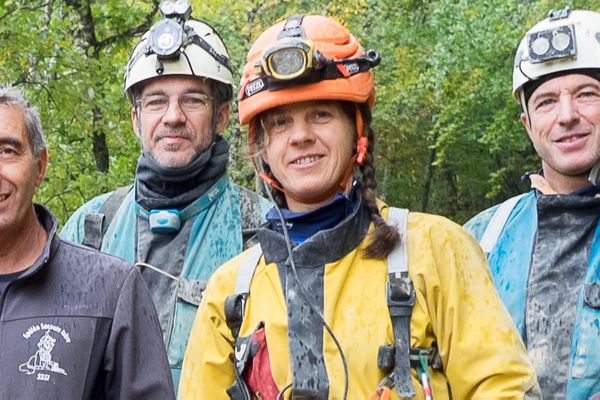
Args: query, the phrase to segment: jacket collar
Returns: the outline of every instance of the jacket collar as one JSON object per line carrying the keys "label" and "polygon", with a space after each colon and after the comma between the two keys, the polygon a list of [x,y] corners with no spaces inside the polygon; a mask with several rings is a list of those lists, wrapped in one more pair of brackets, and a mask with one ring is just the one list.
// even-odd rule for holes
{"label": "jacket collar", "polygon": [[[362,241],[367,233],[371,221],[368,211],[359,198],[357,206],[352,213],[335,227],[317,232],[303,243],[292,248],[292,252],[296,266],[311,267],[317,267],[340,259],[357,247]],[[262,247],[265,260],[269,263],[280,263],[287,262],[288,256],[284,235],[265,227],[258,229],[257,235]]]}
{"label": "jacket collar", "polygon": [[35,211],[39,222],[47,233],[48,237],[47,241],[42,251],[32,266],[22,272],[18,279],[23,279],[32,276],[49,262],[50,258],[54,256],[59,246],[60,240],[56,234],[57,226],[57,222],[49,210],[40,204],[34,204]]}

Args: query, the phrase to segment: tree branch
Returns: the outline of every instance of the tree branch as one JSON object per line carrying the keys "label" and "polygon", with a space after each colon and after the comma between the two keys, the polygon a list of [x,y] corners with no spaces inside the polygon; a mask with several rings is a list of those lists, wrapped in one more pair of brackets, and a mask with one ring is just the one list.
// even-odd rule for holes
{"label": "tree branch", "polygon": [[136,27],[130,29],[116,34],[116,35],[108,37],[96,43],[96,47],[95,52],[98,53],[104,48],[112,44],[129,38],[135,36],[145,33],[152,25],[153,20],[159,9],[159,0],[153,0],[154,5],[152,11],[146,16],[141,24]]}

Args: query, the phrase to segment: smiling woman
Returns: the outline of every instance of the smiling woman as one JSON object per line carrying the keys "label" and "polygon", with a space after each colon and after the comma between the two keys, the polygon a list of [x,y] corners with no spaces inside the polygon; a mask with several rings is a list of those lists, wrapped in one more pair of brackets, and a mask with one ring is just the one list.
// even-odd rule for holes
{"label": "smiling woman", "polygon": [[[287,208],[292,211],[310,211],[330,202],[339,190],[345,191],[349,178],[344,173],[348,166],[354,164],[351,160],[355,143],[355,131],[354,122],[344,111],[343,102],[326,102],[312,101],[292,104],[264,112],[261,121],[258,137],[265,135],[263,160],[280,184],[285,193]],[[315,203],[301,199],[320,199],[324,199]]]}
{"label": "smiling woman", "polygon": [[240,122],[249,125],[248,142],[258,171],[276,205],[267,215],[268,222],[257,234],[259,244],[222,266],[208,282],[186,350],[179,393],[180,399],[260,399],[302,398],[319,399],[412,398],[431,399],[470,398],[535,398],[537,388],[534,375],[514,325],[494,291],[483,256],[474,240],[462,229],[444,218],[391,208],[377,198],[374,159],[375,134],[370,126],[375,87],[371,70],[381,60],[377,51],[364,51],[354,36],[335,20],[320,16],[294,16],[269,28],[255,42],[247,56],[239,97]]}

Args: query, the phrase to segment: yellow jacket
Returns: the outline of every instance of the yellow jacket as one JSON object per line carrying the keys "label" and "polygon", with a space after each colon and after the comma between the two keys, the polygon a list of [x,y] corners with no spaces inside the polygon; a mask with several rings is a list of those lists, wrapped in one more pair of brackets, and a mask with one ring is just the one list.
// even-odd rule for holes
{"label": "yellow jacket", "polygon": [[[428,348],[437,343],[445,372],[430,370],[434,399],[522,399],[526,393],[538,393],[536,379],[523,345],[510,317],[497,296],[487,269],[485,258],[477,244],[462,228],[442,217],[410,212],[408,222],[409,275],[415,287],[416,297],[410,324],[411,348]],[[369,242],[357,214],[354,221],[345,221],[333,230],[320,232],[293,250],[302,265],[304,247],[317,254],[317,259],[327,259],[326,255],[340,251],[355,233],[358,245],[323,267],[323,315],[339,341],[346,356],[349,374],[348,399],[367,399],[372,395],[385,374],[377,366],[377,355],[380,345],[394,343],[394,335],[386,299],[386,283],[388,279],[386,260],[363,258],[363,251]],[[181,399],[229,399],[225,391],[234,381],[235,371],[232,361],[235,341],[225,319],[224,304],[226,297],[234,292],[237,273],[245,252],[221,267],[210,279],[193,326],[184,361],[179,393]],[[269,237],[258,235],[265,253],[256,269],[239,336],[249,336],[260,322],[264,322],[272,372],[276,384],[281,389],[292,382],[287,327],[287,308],[280,276],[281,266],[264,262],[271,246],[263,242]],[[328,377],[330,399],[342,399],[344,385],[344,371],[339,353],[331,337],[323,330],[323,356]],[[412,379],[418,399],[423,399],[423,391],[414,369]],[[382,206],[382,215],[387,217],[387,206]],[[399,399],[394,391],[391,398]]]}

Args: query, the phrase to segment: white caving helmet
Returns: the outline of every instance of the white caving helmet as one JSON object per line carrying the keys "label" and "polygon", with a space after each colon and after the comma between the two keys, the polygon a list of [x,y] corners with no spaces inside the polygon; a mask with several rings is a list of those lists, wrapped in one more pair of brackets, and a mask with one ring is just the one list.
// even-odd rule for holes
{"label": "white caving helmet", "polygon": [[165,18],[155,23],[149,31],[145,33],[131,54],[125,71],[124,90],[129,100],[133,105],[132,88],[139,83],[157,77],[169,75],[185,75],[211,79],[227,85],[233,90],[233,81],[232,68],[226,47],[217,32],[208,24],[199,20],[187,19],[191,13],[191,7],[187,0],[164,0],[159,6]]}
{"label": "white caving helmet", "polygon": [[551,11],[548,17],[537,24],[529,30],[521,41],[516,53],[514,63],[512,92],[517,101],[523,103],[523,86],[527,83],[549,74],[570,70],[594,68],[600,70],[600,13],[584,10],[572,10],[566,8],[559,11]]}
{"label": "white caving helmet", "polygon": [[[514,98],[521,103],[524,112],[528,115],[525,92],[527,84],[549,75],[574,70],[598,70],[598,77],[600,81],[600,13],[586,10],[570,10],[568,7],[562,10],[550,12],[547,18],[538,23],[528,31],[521,41],[516,53],[514,63],[512,93]],[[598,173],[600,169],[600,159],[592,168],[590,172],[590,181],[594,184],[598,184]]]}

